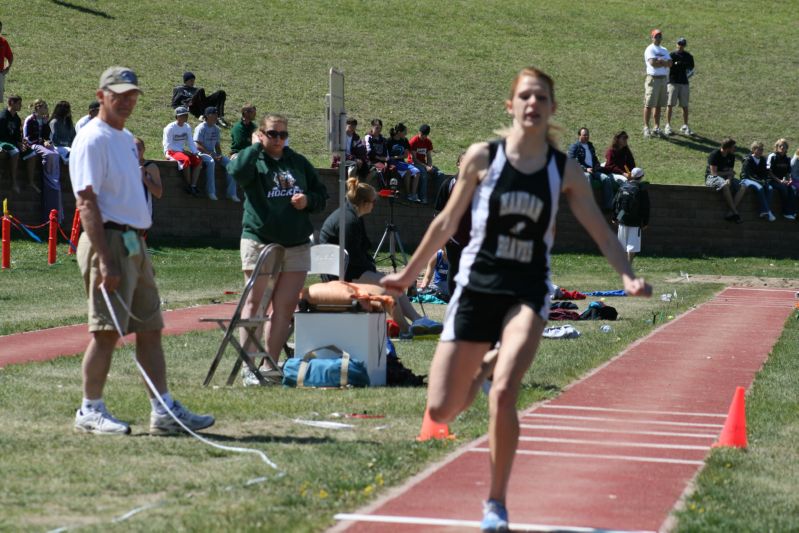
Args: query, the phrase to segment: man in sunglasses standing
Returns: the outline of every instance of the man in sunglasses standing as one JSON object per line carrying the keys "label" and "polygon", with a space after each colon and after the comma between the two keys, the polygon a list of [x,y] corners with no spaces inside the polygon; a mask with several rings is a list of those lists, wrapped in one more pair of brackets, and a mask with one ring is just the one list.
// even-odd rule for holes
{"label": "man in sunglasses standing", "polygon": [[76,414],[74,425],[76,431],[105,435],[123,435],[132,432],[129,425],[110,414],[102,397],[120,331],[136,333],[136,359],[153,383],[160,400],[147,388],[152,407],[149,430],[151,434],[170,434],[185,431],[165,410],[164,405],[188,428],[196,431],[214,425],[214,416],[194,414],[172,398],[167,388],[166,369],[161,339],[163,322],[153,268],[143,237],[143,232],[151,226],[151,217],[142,188],[142,179],[134,137],[125,127],[141,93],[135,73],[126,67],[111,67],[102,74],[96,96],[100,104],[99,115],[82,127],[73,144],[69,164],[71,182],[84,231],[78,243],[77,257],[88,297],[90,341],[83,358],[83,401]]}
{"label": "man in sunglasses standing", "polygon": [[[309,236],[313,230],[309,214],[322,211],[326,205],[327,192],[314,167],[306,158],[285,145],[288,138],[288,119],[283,115],[269,114],[263,118],[256,133],[258,142],[244,149],[228,164],[228,171],[243,189],[245,195],[242,234],[240,249],[245,282],[250,278],[260,253],[265,246],[274,243],[285,247],[285,255],[272,294],[272,316],[265,326],[266,350],[277,363],[280,352],[288,337],[291,319],[310,264],[310,247]],[[242,310],[242,318],[254,317],[258,310],[268,281],[267,276],[259,276]],[[244,385],[259,384],[253,374],[245,368]],[[247,347],[248,334],[242,331],[241,345]]]}

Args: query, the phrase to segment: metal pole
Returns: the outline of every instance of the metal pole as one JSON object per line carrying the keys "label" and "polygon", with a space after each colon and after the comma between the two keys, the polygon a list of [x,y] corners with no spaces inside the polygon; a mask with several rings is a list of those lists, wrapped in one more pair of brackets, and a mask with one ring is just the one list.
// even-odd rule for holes
{"label": "metal pole", "polygon": [[347,204],[346,201],[346,183],[347,177],[346,154],[346,141],[344,137],[346,134],[346,122],[347,118],[346,113],[341,113],[338,118],[339,122],[339,145],[341,148],[339,162],[339,203],[340,207],[339,228],[339,280],[345,281],[345,225]]}

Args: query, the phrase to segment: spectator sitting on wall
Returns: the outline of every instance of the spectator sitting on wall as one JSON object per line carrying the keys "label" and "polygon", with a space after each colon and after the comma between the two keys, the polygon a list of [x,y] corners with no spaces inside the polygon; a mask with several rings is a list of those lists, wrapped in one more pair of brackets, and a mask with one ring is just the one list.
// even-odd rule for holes
{"label": "spectator sitting on wall", "polygon": [[411,138],[409,144],[410,148],[408,161],[412,163],[421,171],[418,189],[419,196],[422,203],[427,203],[427,192],[430,186],[429,183],[432,178],[434,180],[433,189],[437,191],[439,171],[433,164],[432,160],[433,144],[429,137],[431,129],[428,124],[422,124],[419,129],[419,133]]}
{"label": "spectator sitting on wall", "polygon": [[759,205],[759,217],[772,222],[777,220],[770,208],[771,188],[768,182],[769,175],[766,166],[766,161],[763,154],[764,146],[762,142],[756,141],[750,145],[750,154],[745,157],[742,165],[741,176],[741,185],[755,192]]}
{"label": "spectator sitting on wall", "polygon": [[204,113],[205,121],[195,128],[194,139],[199,155],[206,167],[206,191],[209,199],[217,201],[215,175],[217,163],[225,169],[226,187],[226,198],[234,202],[241,202],[236,193],[236,184],[226,169],[230,160],[221,154],[220,137],[220,128],[216,125],[218,118],[217,109],[213,107],[207,107]]}
{"label": "spectator sitting on wall", "polygon": [[368,167],[369,167],[365,144],[356,131],[358,123],[357,119],[351,117],[346,120],[346,130],[345,159],[350,165],[354,166],[354,173],[361,179],[365,179],[368,174]]}
{"label": "spectator sitting on wall", "polygon": [[592,188],[599,188],[602,192],[602,199],[600,207],[608,213],[612,207],[614,187],[614,181],[611,175],[603,172],[596,154],[595,146],[590,141],[590,133],[587,127],[583,127],[578,130],[578,140],[569,146],[567,153],[567,157],[576,160],[581,167]]}
{"label": "spectator sitting on wall", "polygon": [[383,122],[379,119],[373,119],[371,122],[371,128],[369,133],[365,135],[364,140],[369,165],[371,170],[382,175],[385,169],[388,158],[387,140],[382,135]]}
{"label": "spectator sitting on wall", "polygon": [[[47,103],[41,99],[36,99],[31,106],[32,112],[25,120],[23,126],[23,140],[36,154],[41,159],[43,175],[43,190],[42,194],[43,206],[43,219],[48,220],[50,210],[55,209],[59,212],[58,219],[60,223],[63,217],[63,212],[60,179],[60,158],[50,141],[49,110]],[[29,167],[31,174],[34,167]]]}
{"label": "spectator sitting on wall", "polygon": [[88,109],[88,114],[80,118],[75,125],[75,129],[76,133],[91,120],[96,117],[99,111],[100,107],[100,103],[96,100],[89,104]]}
{"label": "spectator sitting on wall", "polygon": [[228,123],[224,119],[224,109],[226,98],[226,93],[222,90],[217,91],[207,96],[203,87],[195,87],[196,80],[195,75],[191,72],[186,71],[183,75],[184,85],[173,88],[172,105],[173,108],[186,107],[192,115],[198,118],[201,117],[205,109],[210,106],[216,107],[219,113],[219,125],[226,128],[228,127]]}
{"label": "spectator sitting on wall", "polygon": [[[22,131],[22,121],[18,114],[22,104],[22,98],[16,95],[9,95],[8,100],[7,107],[0,112],[0,150],[8,155],[12,189],[15,193],[19,193],[20,189],[18,181],[18,167],[20,155],[29,150],[23,142]],[[37,192],[41,192],[32,181],[32,173],[29,173],[30,185]]]}
{"label": "spectator sitting on wall", "polygon": [[797,193],[791,186],[791,160],[787,155],[788,147],[788,143],[786,139],[782,138],[775,142],[774,148],[774,152],[770,153],[766,161],[766,166],[769,173],[768,183],[771,188],[777,190],[781,197],[783,208],[783,216],[789,220],[795,220],[797,207]]}
{"label": "spectator sitting on wall", "polygon": [[390,129],[390,136],[387,142],[387,149],[390,156],[389,163],[403,179],[405,186],[408,201],[418,202],[422,201],[419,195],[419,188],[420,170],[414,165],[407,162],[410,146],[407,136],[407,128],[403,123],[399,123]]}
{"label": "spectator sitting on wall", "polygon": [[243,106],[241,110],[241,118],[231,129],[231,159],[234,159],[240,151],[252,145],[252,137],[258,127],[254,121],[256,114],[256,107],[248,103]]}
{"label": "spectator sitting on wall", "polygon": [[637,166],[632,152],[628,144],[629,135],[623,130],[614,134],[610,147],[606,150],[604,167],[605,171],[611,173],[612,177],[618,182],[623,182],[627,180],[631,177],[631,170]]}
{"label": "spectator sitting on wall", "polygon": [[197,149],[192,136],[192,127],[187,123],[189,111],[184,107],[178,107],[175,111],[176,120],[164,128],[162,141],[164,153],[167,158],[178,162],[178,168],[182,171],[185,183],[185,191],[194,196],[199,197],[200,195],[197,185],[202,166],[202,162],[197,153]]}
{"label": "spectator sitting on wall", "polygon": [[[3,102],[4,94],[5,78],[9,71],[14,60],[13,54],[10,46],[8,42],[4,37],[0,36],[0,102]],[[0,31],[2,31],[2,21],[0,21]]]}
{"label": "spectator sitting on wall", "polygon": [[730,138],[725,138],[722,142],[720,148],[712,151],[708,156],[705,174],[705,185],[712,188],[721,193],[729,209],[724,218],[729,221],[733,221],[739,224],[743,222],[737,208],[746,191],[746,187],[742,187],[740,182],[735,176],[734,167],[736,142]]}
{"label": "spectator sitting on wall", "polygon": [[54,148],[58,153],[64,163],[68,164],[71,146],[76,134],[72,119],[70,103],[66,101],[59,101],[55,106],[49,123],[50,131],[50,139]]}

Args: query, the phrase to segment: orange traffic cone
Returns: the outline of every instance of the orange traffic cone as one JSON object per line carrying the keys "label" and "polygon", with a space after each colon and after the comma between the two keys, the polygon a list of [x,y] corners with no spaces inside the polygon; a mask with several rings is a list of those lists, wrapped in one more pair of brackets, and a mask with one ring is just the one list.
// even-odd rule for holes
{"label": "orange traffic cone", "polygon": [[748,444],[746,430],[745,399],[745,389],[739,386],[737,388],[722,431],[718,440],[712,447],[728,447],[747,448]]}
{"label": "orange traffic cone", "polygon": [[433,439],[439,440],[442,439],[454,439],[455,435],[450,435],[448,425],[444,423],[439,423],[432,420],[427,409],[426,408],[424,415],[422,426],[419,434],[416,439],[417,441],[421,442]]}

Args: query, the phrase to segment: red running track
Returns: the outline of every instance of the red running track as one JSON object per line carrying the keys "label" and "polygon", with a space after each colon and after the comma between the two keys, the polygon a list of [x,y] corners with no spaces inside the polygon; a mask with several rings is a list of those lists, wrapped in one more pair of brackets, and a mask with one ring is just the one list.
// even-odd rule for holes
{"label": "red running track", "polygon": [[[655,531],[668,528],[670,513],[698,471],[721,429],[736,386],[749,387],[777,340],[794,305],[794,291],[781,290],[728,288],[707,302],[659,328],[555,398],[521,413],[521,437],[509,488],[508,505],[513,530],[556,531]],[[488,491],[488,443],[485,437],[466,445],[442,463],[435,465],[376,503],[354,513],[335,516],[340,521],[333,531],[461,531],[479,527],[481,504]]]}
{"label": "red running track", "polygon": [[[86,348],[90,338],[86,323],[16,334],[0,336],[0,367],[28,362],[49,360],[61,356],[82,354]],[[231,306],[236,305],[233,303],[198,306],[163,312],[165,327],[163,331],[164,335],[175,335],[193,331],[215,329],[217,324],[209,322],[198,322],[201,317],[232,316]],[[129,335],[126,339],[133,338]]]}

